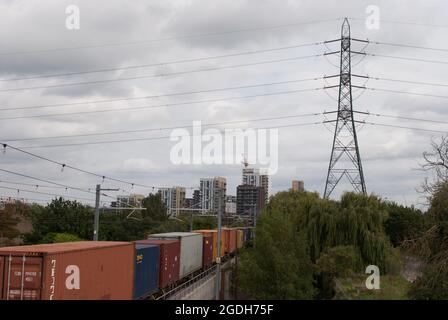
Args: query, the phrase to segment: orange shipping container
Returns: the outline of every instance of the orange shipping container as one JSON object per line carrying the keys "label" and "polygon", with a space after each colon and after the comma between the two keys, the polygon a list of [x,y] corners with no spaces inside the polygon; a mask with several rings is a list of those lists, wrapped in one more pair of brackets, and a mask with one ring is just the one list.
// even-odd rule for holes
{"label": "orange shipping container", "polygon": [[229,253],[230,252],[229,250],[230,234],[230,230],[227,228],[222,228],[222,233],[224,237],[224,250],[225,254]]}
{"label": "orange shipping container", "polygon": [[237,239],[237,230],[233,228],[223,228],[223,232],[225,229],[227,240],[226,238],[227,249],[227,253],[231,253],[235,251],[236,251]]}
{"label": "orange shipping container", "polygon": [[134,243],[119,242],[82,241],[78,242],[9,247],[0,248],[0,256],[3,261],[3,267],[0,271],[0,275],[3,279],[3,283],[0,287],[2,294],[2,299],[7,300],[131,300],[133,295],[134,251]]}
{"label": "orange shipping container", "polygon": [[237,249],[241,249],[244,245],[244,231],[240,229],[237,229]]}
{"label": "orange shipping container", "polygon": [[[218,231],[216,230],[194,230],[193,232],[197,233],[201,233],[205,235],[211,235],[213,240],[212,239],[213,245],[213,258],[215,262],[217,255],[217,237]],[[225,246],[226,242],[225,241],[225,233],[223,232],[221,232],[221,256],[222,258],[225,254]]]}

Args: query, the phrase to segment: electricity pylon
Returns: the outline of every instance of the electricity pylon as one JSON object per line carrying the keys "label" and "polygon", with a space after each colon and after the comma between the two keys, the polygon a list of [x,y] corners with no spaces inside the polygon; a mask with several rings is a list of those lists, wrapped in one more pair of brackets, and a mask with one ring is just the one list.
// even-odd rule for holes
{"label": "electricity pylon", "polygon": [[353,112],[352,100],[351,67],[351,54],[356,52],[351,51],[351,47],[350,26],[347,18],[345,18],[341,29],[340,70],[339,96],[337,116],[333,144],[325,188],[324,197],[329,198],[333,191],[344,176],[346,177],[356,192],[366,194],[366,189],[362,165],[360,155]]}

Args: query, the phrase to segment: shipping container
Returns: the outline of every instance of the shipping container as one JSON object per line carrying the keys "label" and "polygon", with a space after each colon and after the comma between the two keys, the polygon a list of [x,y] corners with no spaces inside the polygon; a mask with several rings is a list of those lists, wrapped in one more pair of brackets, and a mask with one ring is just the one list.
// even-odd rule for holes
{"label": "shipping container", "polygon": [[[218,235],[218,231],[214,229],[210,229],[212,230],[194,230],[193,232],[197,233],[201,233],[205,235],[212,235],[213,237],[213,257],[214,261],[218,255],[218,248],[217,243]],[[221,231],[221,256],[222,258],[225,254],[225,233]]]}
{"label": "shipping container", "polygon": [[239,249],[243,248],[245,240],[244,242],[244,231],[240,229],[238,229],[236,230],[237,234],[237,249]]}
{"label": "shipping container", "polygon": [[176,239],[180,240],[180,272],[179,277],[182,278],[202,268],[203,235],[199,233],[181,232],[173,232],[169,233],[154,234],[149,236],[149,238],[168,239]]}
{"label": "shipping container", "polygon": [[222,228],[221,232],[223,236],[224,240],[224,253],[227,254],[229,253],[229,249],[230,235],[230,230],[226,228]]}
{"label": "shipping container", "polygon": [[119,242],[82,241],[78,242],[39,245],[8,247],[0,248],[0,256],[3,262],[3,281],[1,289],[4,300],[100,300],[104,299],[119,300],[129,300],[133,299],[134,253],[135,249],[133,243]]}
{"label": "shipping container", "polygon": [[225,230],[227,234],[228,240],[226,238],[227,242],[227,253],[231,253],[235,251],[236,251],[237,233],[235,228],[223,228],[223,230]]}
{"label": "shipping container", "polygon": [[238,227],[238,230],[241,230],[243,233],[243,241],[244,243],[248,241],[248,229],[245,227]]}
{"label": "shipping container", "polygon": [[164,288],[175,282],[179,280],[180,268],[180,241],[175,239],[168,240],[160,239],[148,239],[146,240],[139,240],[134,242],[141,244],[147,244],[158,245],[160,249],[159,270],[159,287]]}
{"label": "shipping container", "polygon": [[159,267],[160,247],[156,245],[140,244],[135,244],[135,260],[134,283],[134,299],[142,299],[157,291],[158,291],[159,281]]}
{"label": "shipping container", "polygon": [[247,242],[252,239],[253,229],[253,227],[241,227],[240,230],[241,228],[244,232],[245,243],[246,242]]}
{"label": "shipping container", "polygon": [[3,292],[2,287],[3,289],[3,283],[4,267],[4,257],[0,256],[0,300],[2,300],[3,296]]}
{"label": "shipping container", "polygon": [[202,263],[203,267],[211,266],[214,260],[213,257],[213,238],[212,234],[203,234],[203,261]]}

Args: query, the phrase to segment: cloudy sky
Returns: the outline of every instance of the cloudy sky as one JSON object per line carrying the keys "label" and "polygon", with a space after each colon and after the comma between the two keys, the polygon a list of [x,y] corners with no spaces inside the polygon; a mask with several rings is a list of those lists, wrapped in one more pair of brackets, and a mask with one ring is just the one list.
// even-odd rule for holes
{"label": "cloudy sky", "polygon": [[[445,1],[366,1],[234,0],[230,1],[112,0],[77,1],[53,0],[30,1],[0,0],[0,140],[27,151],[98,174],[149,186],[197,186],[201,177],[223,176],[227,178],[229,194],[234,194],[241,179],[241,164],[225,165],[174,165],[170,159],[170,151],[174,144],[168,137],[175,126],[191,130],[192,122],[212,123],[229,122],[212,128],[249,128],[278,127],[279,138],[278,155],[279,170],[272,177],[273,193],[289,188],[292,179],[304,179],[306,189],[323,193],[333,137],[332,124],[300,126],[327,120],[321,115],[306,117],[286,117],[337,109],[337,90],[310,90],[337,83],[337,79],[323,81],[322,76],[338,74],[337,55],[324,57],[322,53],[339,49],[339,43],[324,45],[315,43],[339,38],[343,17],[350,17],[352,37],[385,43],[448,49],[447,31],[448,5]],[[418,170],[422,154],[440,133],[370,125],[358,125],[358,137],[368,191],[408,205],[423,202],[416,190],[425,175]],[[353,48],[372,54],[427,60],[419,61],[377,56],[353,57],[353,73],[388,79],[446,84],[448,51],[375,44],[353,43]],[[354,89],[354,109],[380,114],[443,121],[448,114],[445,98],[382,91]],[[0,157],[0,169],[82,188],[94,188],[95,184],[123,189],[118,194],[129,192],[147,194],[151,189],[106,180],[58,166],[8,148]],[[439,86],[356,78],[352,83],[372,88],[444,96],[448,96],[446,86]],[[446,131],[448,125],[398,118],[356,115],[357,120],[397,126]],[[25,184],[47,184],[0,170],[0,196],[17,196],[17,191],[5,188],[37,190]],[[80,29],[68,29],[66,7],[75,4],[80,12]],[[379,9],[379,28],[366,28],[367,7],[373,5]],[[94,195],[83,192],[41,187],[40,192],[64,194],[94,200]],[[19,197],[46,200],[50,195],[28,193],[21,191]],[[159,130],[100,135],[92,134],[160,128]],[[276,120],[254,121],[243,123],[237,121],[284,117]],[[334,196],[350,186],[341,184]]]}

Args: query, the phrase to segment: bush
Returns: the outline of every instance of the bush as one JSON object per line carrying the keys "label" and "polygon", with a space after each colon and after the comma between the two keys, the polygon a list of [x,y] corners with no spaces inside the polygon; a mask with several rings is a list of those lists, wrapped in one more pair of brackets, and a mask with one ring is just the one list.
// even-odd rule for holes
{"label": "bush", "polygon": [[443,270],[439,265],[435,265],[431,264],[426,267],[423,273],[422,277],[418,278],[415,283],[411,287],[409,293],[409,297],[413,299],[420,300],[448,300],[448,274],[447,270]]}

